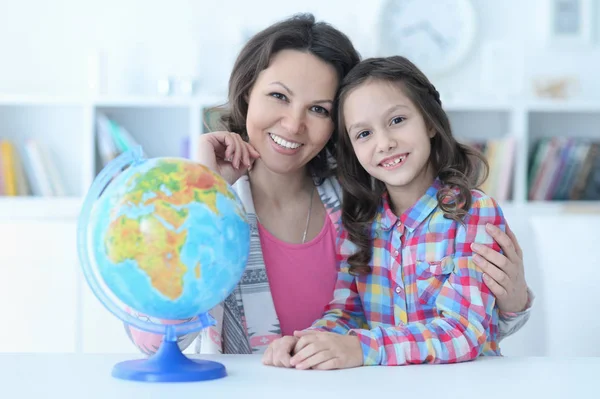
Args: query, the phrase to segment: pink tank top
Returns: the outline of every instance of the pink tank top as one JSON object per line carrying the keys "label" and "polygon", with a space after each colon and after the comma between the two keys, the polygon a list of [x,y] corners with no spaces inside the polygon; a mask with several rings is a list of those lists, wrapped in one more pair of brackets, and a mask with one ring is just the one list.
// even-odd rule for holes
{"label": "pink tank top", "polygon": [[322,316],[325,307],[332,300],[337,274],[335,250],[335,230],[331,219],[327,216],[322,230],[314,239],[303,244],[292,244],[281,241],[274,236],[258,222],[261,245],[267,274],[276,312],[280,322],[281,331],[283,335],[292,335],[295,330],[301,330],[307,328],[316,320]]}

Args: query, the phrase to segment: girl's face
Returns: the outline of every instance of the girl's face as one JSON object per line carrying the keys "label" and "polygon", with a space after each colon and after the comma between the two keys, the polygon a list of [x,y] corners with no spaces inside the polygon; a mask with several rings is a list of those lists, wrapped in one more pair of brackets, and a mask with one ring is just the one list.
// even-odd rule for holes
{"label": "girl's face", "polygon": [[422,115],[398,84],[377,80],[370,80],[357,87],[348,94],[343,105],[344,123],[358,161],[370,175],[386,184],[388,190],[400,190],[406,192],[424,192],[433,180],[429,163],[431,148],[430,139],[436,134],[432,129],[428,129]]}
{"label": "girl's face", "polygon": [[337,75],[334,68],[311,54],[293,50],[282,50],[273,56],[269,66],[260,73],[249,94],[247,120],[246,125],[250,142],[261,155],[260,161],[273,172],[284,174],[300,170],[323,149],[333,133],[334,125],[331,118],[332,106],[338,83]]}

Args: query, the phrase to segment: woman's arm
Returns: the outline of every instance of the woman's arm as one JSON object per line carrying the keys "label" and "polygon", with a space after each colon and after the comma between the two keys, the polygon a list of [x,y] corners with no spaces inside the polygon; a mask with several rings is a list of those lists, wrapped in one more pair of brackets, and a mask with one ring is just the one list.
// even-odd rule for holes
{"label": "woman's arm", "polygon": [[[147,332],[140,330],[124,322],[125,331],[132,342],[143,354],[150,356],[157,352],[163,340],[164,335]],[[134,317],[152,322],[156,324],[173,324],[182,323],[192,320],[188,319],[177,321],[173,321],[167,322],[147,316],[141,313],[130,310],[127,311]],[[183,352],[194,340],[198,336],[197,332],[178,337],[178,346]]]}

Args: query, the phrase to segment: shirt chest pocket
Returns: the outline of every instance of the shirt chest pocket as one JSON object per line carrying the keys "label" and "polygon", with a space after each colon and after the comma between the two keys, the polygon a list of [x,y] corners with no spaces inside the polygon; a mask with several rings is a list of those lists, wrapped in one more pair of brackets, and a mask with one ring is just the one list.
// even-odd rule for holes
{"label": "shirt chest pocket", "polygon": [[419,301],[423,304],[428,304],[433,305],[440,292],[443,285],[455,268],[454,261],[452,256],[446,256],[437,261],[416,261],[416,284]]}

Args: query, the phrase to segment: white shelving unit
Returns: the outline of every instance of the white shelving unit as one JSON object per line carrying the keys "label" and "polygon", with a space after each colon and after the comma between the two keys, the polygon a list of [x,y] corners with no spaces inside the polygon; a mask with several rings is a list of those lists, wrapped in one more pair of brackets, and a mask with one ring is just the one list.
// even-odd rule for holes
{"label": "white shelving unit", "polygon": [[[0,137],[12,140],[19,146],[28,136],[39,140],[51,153],[67,186],[67,196],[59,198],[33,197],[0,197],[0,241],[10,249],[0,251],[0,267],[4,276],[0,281],[0,310],[4,325],[16,327],[16,339],[13,327],[0,330],[0,352],[83,352],[88,353],[137,352],[126,336],[122,323],[103,308],[84,282],[77,257],[76,234],[77,219],[82,201],[100,166],[95,135],[95,116],[102,111],[125,127],[143,147],[149,157],[180,156],[182,139],[189,138],[192,160],[203,125],[203,109],[222,104],[224,98],[205,97],[185,98],[68,98],[16,96],[0,97]],[[582,202],[532,202],[527,200],[527,165],[533,142],[541,137],[565,135],[600,139],[600,103],[533,102],[515,103],[460,102],[444,104],[457,138],[482,140],[512,136],[516,138],[517,148],[512,198],[501,205],[524,250],[527,280],[537,296],[540,310],[544,308],[545,291],[556,286],[555,281],[546,282],[544,275],[551,269],[556,277],[565,266],[594,264],[586,254],[595,253],[595,243],[582,243],[579,234],[594,235],[593,225],[600,223],[600,201]],[[552,319],[537,311],[523,332],[503,343],[504,354],[541,355],[549,352],[547,342],[539,338],[552,329],[546,324]],[[552,248],[577,248],[571,252],[564,250],[561,258],[552,257]],[[30,277],[38,277],[31,286]],[[26,294],[32,288],[36,294]],[[20,303],[15,308],[13,298]]]}
{"label": "white shelving unit", "polygon": [[210,97],[182,98],[117,98],[87,99],[14,96],[0,98],[0,138],[11,140],[20,151],[26,138],[38,139],[48,150],[67,186],[67,197],[0,197],[0,220],[7,219],[73,218],[77,216],[84,196],[94,178],[101,169],[96,142],[95,120],[97,113],[102,112],[115,120],[129,131],[150,157],[169,156],[181,156],[182,145],[185,138],[189,139],[193,158],[198,136],[202,131],[202,109],[223,103],[221,99]]}
{"label": "white shelving unit", "polygon": [[[95,135],[95,117],[97,112],[103,112],[125,127],[143,147],[148,156],[180,156],[183,139],[189,138],[193,159],[198,136],[202,131],[202,109],[222,104],[224,98],[206,97],[182,98],[143,98],[129,97],[90,99],[16,96],[0,97],[0,137],[12,140],[20,147],[24,139],[30,137],[40,140],[58,163],[59,171],[66,183],[68,195],[64,198],[50,198],[0,197],[0,220],[6,218],[56,218],[78,215],[78,206],[100,167]],[[517,147],[511,200],[503,205],[530,207],[532,211],[543,209],[538,202],[528,202],[527,197],[527,174],[529,157],[535,141],[543,137],[569,135],[585,138],[600,138],[600,103],[582,103],[533,101],[518,103],[476,103],[461,102],[445,104],[445,108],[449,114],[455,135],[461,139],[486,140],[510,135],[517,139]],[[572,203],[551,201],[545,208],[556,210],[582,205],[588,209],[597,203],[582,202]]]}

